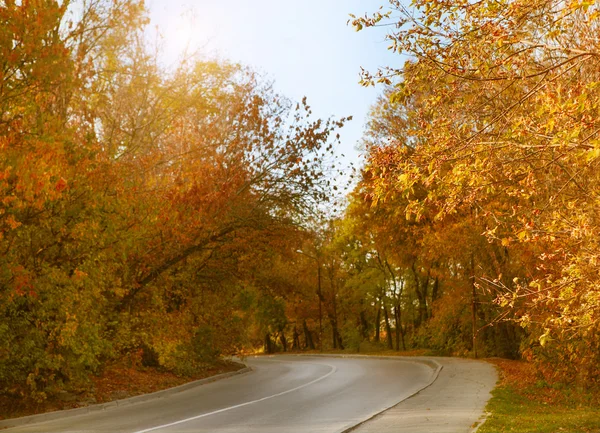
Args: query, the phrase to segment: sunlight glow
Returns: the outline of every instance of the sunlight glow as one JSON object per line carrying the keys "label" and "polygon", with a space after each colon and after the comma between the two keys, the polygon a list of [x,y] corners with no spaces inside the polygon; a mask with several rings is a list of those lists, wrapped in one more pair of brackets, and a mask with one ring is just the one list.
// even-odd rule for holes
{"label": "sunlight glow", "polygon": [[197,14],[195,9],[191,8],[177,16],[171,17],[167,22],[165,28],[159,28],[160,34],[162,38],[164,53],[167,61],[171,61],[194,54],[199,48],[200,42],[204,35],[202,33],[202,26],[198,26]]}

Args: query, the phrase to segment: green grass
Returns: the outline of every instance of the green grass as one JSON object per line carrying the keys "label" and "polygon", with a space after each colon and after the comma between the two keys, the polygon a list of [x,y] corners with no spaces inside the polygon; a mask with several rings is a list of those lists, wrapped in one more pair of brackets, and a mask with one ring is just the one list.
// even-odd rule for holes
{"label": "green grass", "polygon": [[500,385],[492,393],[493,397],[489,401],[486,411],[491,414],[477,433],[527,432],[546,433],[566,432],[573,433],[581,433],[600,432],[600,408],[589,405],[578,405],[567,403],[547,403],[535,398],[535,394],[526,395],[530,392],[544,393],[542,388],[527,390],[527,393],[518,392],[511,385]]}

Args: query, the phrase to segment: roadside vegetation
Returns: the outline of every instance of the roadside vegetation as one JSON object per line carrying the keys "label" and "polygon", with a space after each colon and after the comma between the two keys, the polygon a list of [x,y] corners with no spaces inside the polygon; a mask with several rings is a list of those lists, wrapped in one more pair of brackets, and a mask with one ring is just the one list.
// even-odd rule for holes
{"label": "roadside vegetation", "polygon": [[242,369],[244,365],[236,362],[220,360],[204,368],[195,370],[194,374],[181,376],[157,367],[142,367],[133,360],[128,360],[109,365],[92,377],[91,384],[78,389],[65,390],[48,396],[44,400],[33,403],[27,399],[20,399],[6,394],[0,395],[0,420],[49,412],[71,409],[118,400],[167,389],[205,378]]}
{"label": "roadside vegetation", "polygon": [[500,375],[500,381],[497,387],[492,393],[493,397],[488,403],[486,410],[489,414],[485,423],[477,431],[481,433],[501,433],[506,432],[523,433],[528,432],[551,433],[560,432],[583,433],[600,432],[600,397],[597,389],[558,382],[550,383],[543,379],[543,375],[530,364],[522,361],[494,360],[490,361],[497,365]]}

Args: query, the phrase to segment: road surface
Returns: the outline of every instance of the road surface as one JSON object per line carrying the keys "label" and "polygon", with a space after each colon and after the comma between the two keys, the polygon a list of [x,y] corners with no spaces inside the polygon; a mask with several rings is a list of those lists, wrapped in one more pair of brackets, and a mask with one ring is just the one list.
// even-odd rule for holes
{"label": "road surface", "polygon": [[252,368],[252,372],[211,383],[154,400],[46,422],[25,425],[4,430],[8,433],[24,432],[137,433],[192,433],[295,433],[342,432],[415,393],[431,382],[434,370],[431,366],[415,361],[368,358],[355,358],[275,356],[248,358],[245,362]]}

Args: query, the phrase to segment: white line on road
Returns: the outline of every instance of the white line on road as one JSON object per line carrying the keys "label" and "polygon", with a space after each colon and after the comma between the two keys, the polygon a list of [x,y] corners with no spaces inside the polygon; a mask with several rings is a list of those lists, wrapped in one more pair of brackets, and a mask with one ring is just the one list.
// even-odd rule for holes
{"label": "white line on road", "polygon": [[135,432],[133,433],[145,433],[177,425],[198,419],[220,413],[230,410],[246,406],[290,393],[306,387],[318,382],[328,377],[337,371],[337,367],[327,364],[321,364],[326,365],[332,368],[332,370],[323,376],[305,384],[296,387],[282,392],[265,397],[255,400],[224,408],[211,412],[180,420],[175,422],[153,427]]}

